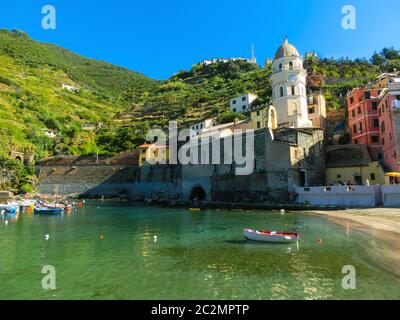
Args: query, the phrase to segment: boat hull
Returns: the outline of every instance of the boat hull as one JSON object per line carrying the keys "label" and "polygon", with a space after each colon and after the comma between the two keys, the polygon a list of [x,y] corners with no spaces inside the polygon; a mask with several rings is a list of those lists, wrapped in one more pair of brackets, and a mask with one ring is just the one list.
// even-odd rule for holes
{"label": "boat hull", "polygon": [[62,213],[63,211],[64,210],[60,208],[44,209],[39,209],[35,208],[34,210],[34,214],[37,215],[57,215]]}
{"label": "boat hull", "polygon": [[247,240],[264,242],[283,243],[294,243],[298,241],[299,239],[299,235],[297,234],[279,234],[265,233],[249,229],[245,229],[244,232],[244,236]]}

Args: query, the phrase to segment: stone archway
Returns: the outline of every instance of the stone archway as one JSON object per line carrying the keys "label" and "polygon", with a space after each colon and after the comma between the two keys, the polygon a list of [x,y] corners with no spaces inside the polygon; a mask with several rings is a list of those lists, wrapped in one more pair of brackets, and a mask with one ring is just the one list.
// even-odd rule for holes
{"label": "stone archway", "polygon": [[196,186],[194,187],[193,187],[191,192],[190,195],[190,200],[193,201],[197,200],[198,201],[203,201],[206,199],[207,195],[204,189],[200,186]]}

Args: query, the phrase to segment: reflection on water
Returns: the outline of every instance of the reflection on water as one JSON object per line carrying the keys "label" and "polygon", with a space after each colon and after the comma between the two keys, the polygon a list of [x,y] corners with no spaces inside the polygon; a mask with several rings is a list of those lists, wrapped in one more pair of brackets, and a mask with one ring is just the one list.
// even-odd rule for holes
{"label": "reflection on water", "polygon": [[[70,215],[51,217],[23,215],[5,225],[6,218],[2,217],[0,227],[0,298],[31,299],[250,299],[400,299],[400,280],[393,270],[399,267],[399,239],[396,235],[382,239],[361,231],[359,226],[347,221],[337,224],[323,217],[317,217],[299,213],[245,212],[203,211],[194,213],[180,209],[164,209],[119,202],[92,202],[85,208]],[[297,230],[302,234],[299,244],[272,244],[247,241],[242,238],[242,228],[281,230]],[[57,272],[57,290],[50,292],[43,291],[40,286],[42,276],[40,272],[42,265],[54,265]],[[341,270],[344,265],[353,265],[357,271],[357,290],[342,290],[341,285],[342,277]],[[50,235],[49,241],[44,239],[46,233]]]}

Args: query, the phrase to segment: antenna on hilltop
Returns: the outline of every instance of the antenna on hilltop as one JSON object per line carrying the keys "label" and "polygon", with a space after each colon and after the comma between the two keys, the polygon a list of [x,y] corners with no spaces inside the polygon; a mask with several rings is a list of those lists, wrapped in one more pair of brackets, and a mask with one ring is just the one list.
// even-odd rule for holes
{"label": "antenna on hilltop", "polygon": [[252,55],[251,62],[252,64],[256,64],[255,50],[254,45],[253,43],[252,45]]}

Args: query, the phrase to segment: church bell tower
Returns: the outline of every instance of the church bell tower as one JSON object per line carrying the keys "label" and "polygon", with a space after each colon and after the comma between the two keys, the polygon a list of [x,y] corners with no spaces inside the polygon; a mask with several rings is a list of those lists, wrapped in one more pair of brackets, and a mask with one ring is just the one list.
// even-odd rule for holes
{"label": "church bell tower", "polygon": [[272,66],[272,74],[271,78],[272,84],[272,92],[273,106],[275,107],[279,126],[283,126],[299,128],[313,126],[308,116],[307,98],[306,91],[306,79],[307,75],[306,71],[303,67],[303,61],[296,48],[290,44],[286,37],[283,44],[278,48]]}

